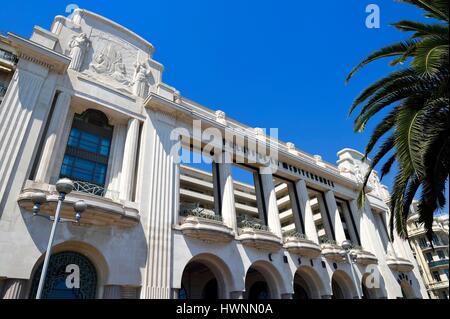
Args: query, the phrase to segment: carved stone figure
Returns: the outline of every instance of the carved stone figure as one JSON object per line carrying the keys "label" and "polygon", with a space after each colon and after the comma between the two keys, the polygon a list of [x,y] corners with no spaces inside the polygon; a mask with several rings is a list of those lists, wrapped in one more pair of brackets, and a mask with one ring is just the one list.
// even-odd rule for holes
{"label": "carved stone figure", "polygon": [[225,125],[226,125],[227,121],[226,123],[226,114],[222,111],[221,110],[217,110],[215,113],[216,119],[216,121]]}
{"label": "carved stone figure", "polygon": [[138,96],[141,97],[145,98],[148,92],[149,82],[149,78],[151,75],[150,67],[144,62],[145,63],[139,62],[135,62],[137,63],[134,63],[135,70],[132,83],[133,85],[133,93]]}
{"label": "carved stone figure", "polygon": [[84,55],[86,51],[89,46],[89,41],[86,34],[82,33],[77,36],[73,36],[69,43],[70,52],[70,56],[72,59],[69,68],[78,71],[80,71],[84,57]]}
{"label": "carved stone figure", "polygon": [[123,84],[128,85],[129,83],[129,81],[126,76],[126,70],[125,66],[122,62],[122,57],[119,55],[116,61],[114,61],[113,66],[113,70],[112,77],[117,81]]}

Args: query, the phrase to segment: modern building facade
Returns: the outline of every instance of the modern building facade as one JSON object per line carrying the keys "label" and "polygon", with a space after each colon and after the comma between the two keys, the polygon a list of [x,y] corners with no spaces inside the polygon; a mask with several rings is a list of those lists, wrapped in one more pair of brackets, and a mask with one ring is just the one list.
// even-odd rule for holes
{"label": "modern building facade", "polygon": [[[48,298],[277,298],[428,298],[409,244],[398,238],[390,240],[387,232],[389,217],[387,188],[381,184],[375,172],[371,175],[364,208],[359,208],[355,201],[368,165],[357,150],[340,150],[336,166],[299,150],[291,143],[283,143],[260,128],[252,128],[227,117],[224,112],[207,108],[181,95],[179,91],[162,81],[163,66],[153,59],[154,48],[150,43],[128,29],[92,12],[78,9],[69,17],[56,16],[49,31],[36,26],[30,40],[11,33],[0,38],[0,75],[2,98],[0,109],[0,297],[5,298],[31,298],[35,296],[51,225],[49,221],[31,214],[36,195],[44,192],[47,201],[41,205],[41,213],[53,216],[58,196],[54,185],[59,178],[67,177],[75,181],[75,188],[64,200],[62,217],[73,218],[73,203],[83,199],[88,205],[79,224],[61,223],[58,228],[43,297]],[[80,288],[69,289],[66,284],[67,265],[79,266]],[[215,141],[217,147],[208,150],[209,134],[196,134],[196,124],[204,132],[214,132],[225,137]],[[187,160],[199,152],[208,155],[210,161],[194,164]],[[346,240],[351,241],[350,260],[340,245]],[[180,163],[176,145],[184,155]],[[264,145],[264,153],[254,145]]]}
{"label": "modern building facade", "polygon": [[449,299],[449,252],[448,248],[449,242],[449,221],[448,214],[444,215],[436,216],[433,223],[433,237],[431,242],[427,239],[423,225],[419,220],[417,213],[417,202],[413,202],[411,215],[408,219],[407,226],[414,255],[418,263],[419,271],[421,274],[429,295],[433,299]]}

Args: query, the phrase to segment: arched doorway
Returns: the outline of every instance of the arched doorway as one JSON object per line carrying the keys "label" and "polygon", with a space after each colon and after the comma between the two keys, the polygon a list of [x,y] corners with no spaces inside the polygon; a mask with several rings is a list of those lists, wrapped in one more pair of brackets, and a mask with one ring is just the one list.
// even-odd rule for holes
{"label": "arched doorway", "polygon": [[293,299],[321,299],[321,291],[322,289],[319,276],[317,274],[312,268],[305,266],[301,266],[297,271],[294,276],[294,292]]}
{"label": "arched doorway", "polygon": [[270,264],[262,261],[258,261],[248,268],[245,279],[245,291],[244,298],[247,299],[255,300],[274,299],[279,298],[280,295],[278,286],[282,281],[281,276],[278,274],[276,269]]}
{"label": "arched doorway", "polygon": [[362,299],[377,299],[377,294],[378,296],[377,289],[375,288],[369,288],[370,286],[370,282],[368,287],[368,285],[367,285],[370,280],[368,276],[370,275],[368,274],[364,274],[364,277],[363,275],[361,283],[362,293]]}
{"label": "arched doorway", "polygon": [[[197,261],[191,261],[185,268],[182,277],[182,281],[183,297],[186,299],[218,299],[220,294],[219,289],[218,281],[213,272],[208,266],[201,262]],[[180,293],[178,297],[182,297]]]}
{"label": "arched doorway", "polygon": [[259,271],[251,266],[247,273],[245,282],[246,290],[246,299],[255,300],[262,300],[271,298],[270,290],[266,280],[263,274]]}
{"label": "arched doorway", "polygon": [[[96,269],[92,262],[85,256],[79,253],[71,251],[62,251],[52,255],[50,259],[43,291],[41,298],[44,299],[93,299],[96,297],[97,283],[98,279]],[[33,277],[30,293],[30,298],[35,298],[37,291],[42,270],[43,262],[42,262],[36,270]]]}
{"label": "arched doorway", "polygon": [[352,299],[358,295],[350,277],[343,271],[338,270],[333,273],[332,279],[332,283],[331,281],[333,295],[332,296],[333,299]]}

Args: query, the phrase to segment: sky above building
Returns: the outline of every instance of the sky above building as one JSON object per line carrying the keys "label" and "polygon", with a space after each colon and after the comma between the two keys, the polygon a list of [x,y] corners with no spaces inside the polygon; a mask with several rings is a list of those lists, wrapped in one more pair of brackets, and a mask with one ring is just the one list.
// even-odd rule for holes
{"label": "sky above building", "polygon": [[[293,142],[297,147],[311,154],[319,154],[327,161],[336,163],[338,150],[348,147],[363,151],[375,122],[369,123],[365,133],[353,133],[353,118],[347,115],[353,99],[369,84],[392,70],[386,59],[362,69],[347,86],[344,80],[349,71],[368,54],[385,45],[406,38],[407,34],[398,31],[389,24],[403,19],[422,20],[421,11],[412,6],[392,0],[328,0],[324,1],[272,0],[189,0],[114,1],[110,0],[70,1],[44,0],[40,1],[22,0],[20,2],[4,0],[0,14],[0,32],[10,32],[29,37],[35,24],[48,29],[55,15],[68,15],[67,8],[80,7],[100,14],[132,30],[153,44],[157,50],[153,58],[166,66],[162,81],[177,88],[183,95],[212,109],[221,109],[229,116],[250,126],[265,128],[278,128],[280,140]],[[370,29],[366,27],[366,7],[371,3],[380,6],[381,28]],[[393,173],[383,181],[391,188]]]}

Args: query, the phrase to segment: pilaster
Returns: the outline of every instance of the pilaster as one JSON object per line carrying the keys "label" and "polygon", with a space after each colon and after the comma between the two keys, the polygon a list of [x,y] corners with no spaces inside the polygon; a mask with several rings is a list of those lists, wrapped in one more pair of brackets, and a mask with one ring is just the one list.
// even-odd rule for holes
{"label": "pilaster", "polygon": [[133,118],[128,121],[123,160],[122,171],[122,176],[120,186],[120,198],[123,200],[129,201],[133,200],[133,191],[135,183],[135,173],[137,150],[139,135],[139,120]]}
{"label": "pilaster", "polygon": [[274,185],[273,182],[273,178],[272,174],[267,173],[261,174],[260,172],[260,176],[262,185],[263,199],[265,202],[267,213],[267,224],[272,232],[278,237],[282,238],[282,233],[280,221],[279,217],[279,213]]}

